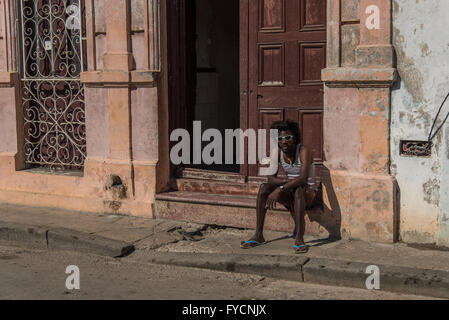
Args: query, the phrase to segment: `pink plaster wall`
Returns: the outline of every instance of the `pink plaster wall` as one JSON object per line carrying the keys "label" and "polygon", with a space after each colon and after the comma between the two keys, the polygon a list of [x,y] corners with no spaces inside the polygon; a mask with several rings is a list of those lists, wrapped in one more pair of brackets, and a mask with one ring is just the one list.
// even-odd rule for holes
{"label": "pink plaster wall", "polygon": [[16,122],[15,97],[15,88],[0,88],[0,152],[17,152],[17,145]]}
{"label": "pink plaster wall", "polygon": [[133,88],[131,91],[132,139],[133,155],[133,160],[154,160],[158,159],[158,143],[159,139],[158,134],[158,107],[157,88],[140,87],[142,88]]}
{"label": "pink plaster wall", "polygon": [[359,116],[360,112],[358,92],[358,88],[335,88],[325,87],[324,118],[324,149],[326,164],[330,170],[353,170],[359,166],[359,161],[358,159],[360,150],[359,125]]}
{"label": "pink plaster wall", "polygon": [[144,7],[144,1],[145,1],[149,1],[147,0],[141,1],[143,0],[131,0],[131,30],[134,31],[139,30],[143,30],[144,26],[144,16],[145,12]]}
{"label": "pink plaster wall", "polygon": [[85,108],[86,112],[87,149],[87,153],[88,157],[108,158],[109,154],[109,122],[107,100],[108,102],[107,93],[108,93],[107,89],[101,88],[91,88],[85,87],[86,104]]}
{"label": "pink plaster wall", "polygon": [[96,0],[94,1],[95,9],[95,26],[96,24],[95,31],[98,32],[106,32],[106,16],[107,10],[105,10],[105,0]]}
{"label": "pink plaster wall", "polygon": [[143,70],[148,68],[145,65],[145,51],[146,53],[145,45],[144,22],[145,11],[144,10],[144,1],[140,0],[131,0],[131,38],[131,44],[134,60],[134,70]]}
{"label": "pink plaster wall", "polygon": [[4,15],[2,14],[0,14],[0,71],[5,71],[7,70],[6,66],[4,53],[5,47],[4,32],[3,28],[4,22]]}
{"label": "pink plaster wall", "polygon": [[7,68],[6,67],[4,51],[4,41],[2,37],[0,37],[0,71],[6,71]]}
{"label": "pink plaster wall", "polygon": [[106,35],[102,34],[100,34],[96,36],[96,58],[97,70],[102,70],[103,68],[103,57],[106,52]]}
{"label": "pink plaster wall", "polygon": [[137,33],[133,33],[131,42],[132,44],[132,50],[135,64],[134,67],[137,70],[141,70],[146,69],[145,64],[145,42],[144,33],[142,32],[135,32]]}
{"label": "pink plaster wall", "polygon": [[101,71],[103,68],[103,57],[106,52],[106,15],[107,11],[105,11],[105,0],[94,0],[95,14],[95,45],[96,53],[95,51],[96,69]]}

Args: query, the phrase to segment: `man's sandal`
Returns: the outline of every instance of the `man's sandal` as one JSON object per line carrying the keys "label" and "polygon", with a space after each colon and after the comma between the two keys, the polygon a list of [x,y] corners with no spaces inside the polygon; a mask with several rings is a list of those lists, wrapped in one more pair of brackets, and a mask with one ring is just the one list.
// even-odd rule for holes
{"label": "man's sandal", "polygon": [[306,245],[296,245],[295,243],[294,247],[295,253],[307,253],[309,249],[310,248]]}
{"label": "man's sandal", "polygon": [[260,246],[261,245],[265,243],[261,243],[254,240],[247,240],[249,241],[245,241],[241,243],[240,247],[243,249],[248,249],[254,247]]}

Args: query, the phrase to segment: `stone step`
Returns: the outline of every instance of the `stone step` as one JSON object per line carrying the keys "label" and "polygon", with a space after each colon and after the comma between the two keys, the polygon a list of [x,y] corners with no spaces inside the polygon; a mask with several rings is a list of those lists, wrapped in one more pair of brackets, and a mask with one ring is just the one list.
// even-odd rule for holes
{"label": "stone step", "polygon": [[199,179],[215,181],[221,181],[241,183],[249,182],[250,183],[262,183],[267,181],[267,177],[259,176],[247,176],[237,173],[218,171],[200,169],[190,168],[178,168],[176,176],[178,178]]}
{"label": "stone step", "polygon": [[210,194],[235,195],[242,195],[257,196],[260,187],[260,183],[245,183],[230,181],[215,181],[207,179],[180,178],[176,180],[177,190],[183,192],[198,192]]}
{"label": "stone step", "polygon": [[237,173],[232,173],[216,171],[207,170],[190,168],[184,168],[179,170],[177,176],[182,179],[199,179],[204,180],[219,181],[239,183],[246,183],[246,177]]}
{"label": "stone step", "polygon": [[[241,228],[255,229],[256,225],[256,197],[249,195],[232,195],[216,194],[197,192],[174,191],[156,195],[155,210],[156,218],[163,219],[182,221]],[[292,232],[294,225],[293,220],[290,214],[286,209],[280,208],[267,212],[265,224],[265,229],[275,231]],[[306,234],[325,237],[329,236],[329,232],[318,223],[324,211],[320,208],[316,208],[306,213]]]}

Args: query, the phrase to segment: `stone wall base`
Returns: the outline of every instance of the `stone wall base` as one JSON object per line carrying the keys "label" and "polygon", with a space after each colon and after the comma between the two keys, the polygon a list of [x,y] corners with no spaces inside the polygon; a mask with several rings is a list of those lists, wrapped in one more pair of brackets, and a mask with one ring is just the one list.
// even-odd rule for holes
{"label": "stone wall base", "polygon": [[331,170],[329,177],[323,178],[323,191],[324,213],[322,219],[328,219],[338,223],[340,221],[341,236],[345,238],[358,239],[367,241],[386,242],[398,242],[399,226],[398,193],[397,182],[392,176],[386,175],[371,175],[345,171]]}
{"label": "stone wall base", "polygon": [[153,209],[155,189],[156,164],[151,162],[143,161],[132,162],[128,161],[119,162],[106,159],[86,159],[85,164],[84,174],[57,174],[36,172],[36,170],[24,170],[16,171],[16,155],[3,152],[0,156],[0,202],[33,206],[57,208],[68,210],[114,214],[121,214],[153,218]]}

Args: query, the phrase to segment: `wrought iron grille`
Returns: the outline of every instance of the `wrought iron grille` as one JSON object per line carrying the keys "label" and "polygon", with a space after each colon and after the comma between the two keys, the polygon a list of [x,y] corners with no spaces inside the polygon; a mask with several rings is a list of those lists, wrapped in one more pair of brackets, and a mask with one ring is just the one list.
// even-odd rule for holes
{"label": "wrought iron grille", "polygon": [[24,148],[25,160],[27,167],[41,167],[57,170],[82,170],[86,156],[86,137],[84,88],[80,80],[80,73],[84,70],[83,31],[83,22],[82,18],[83,0],[20,0],[21,36],[21,50],[22,57],[21,70],[22,108],[24,120]]}

